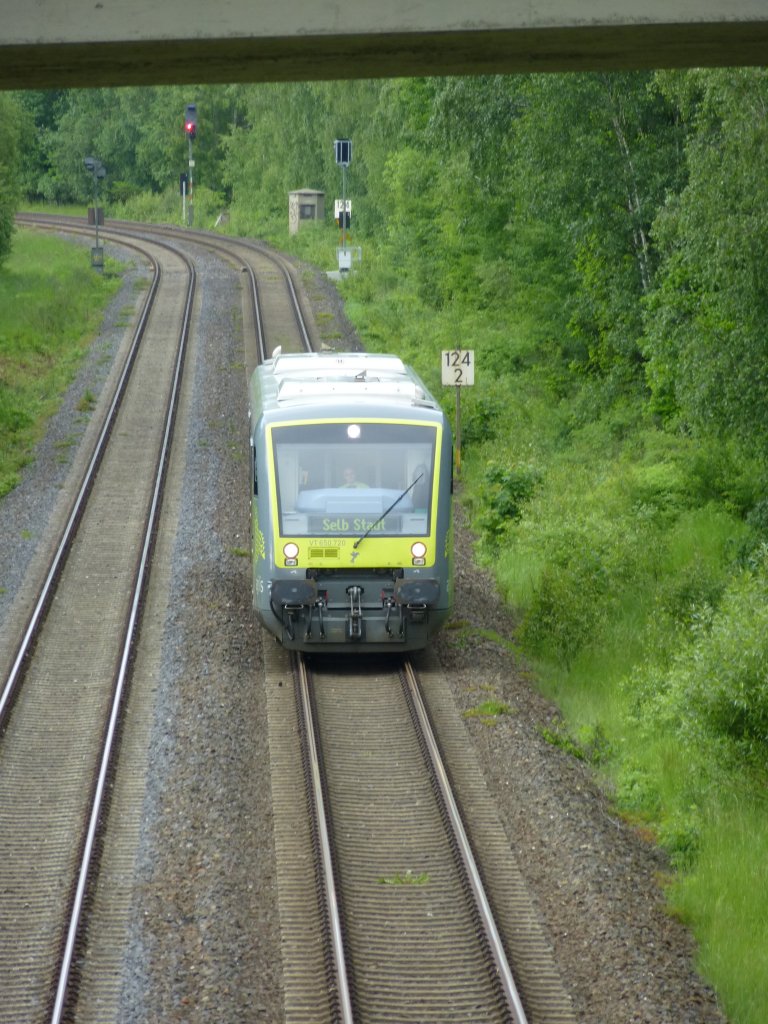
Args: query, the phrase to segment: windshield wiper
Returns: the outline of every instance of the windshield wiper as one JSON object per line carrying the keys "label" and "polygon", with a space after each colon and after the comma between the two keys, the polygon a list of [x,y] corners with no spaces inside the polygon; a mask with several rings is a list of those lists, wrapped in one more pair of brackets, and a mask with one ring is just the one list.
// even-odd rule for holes
{"label": "windshield wiper", "polygon": [[392,503],[366,531],[363,535],[358,538],[352,545],[355,550],[361,543],[375,528],[380,523],[381,523],[392,510],[412,489],[423,477],[425,473],[420,473],[412,482]]}

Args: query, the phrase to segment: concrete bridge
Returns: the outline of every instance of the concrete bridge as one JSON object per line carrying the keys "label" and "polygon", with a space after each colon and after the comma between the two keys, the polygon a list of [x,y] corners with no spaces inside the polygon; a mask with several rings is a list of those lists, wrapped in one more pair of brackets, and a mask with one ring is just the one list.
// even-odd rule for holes
{"label": "concrete bridge", "polygon": [[471,0],[317,0],[0,0],[0,89],[251,81],[271,81],[457,74],[701,66],[758,65],[768,63],[768,2],[764,0],[637,0],[631,5],[615,0]]}

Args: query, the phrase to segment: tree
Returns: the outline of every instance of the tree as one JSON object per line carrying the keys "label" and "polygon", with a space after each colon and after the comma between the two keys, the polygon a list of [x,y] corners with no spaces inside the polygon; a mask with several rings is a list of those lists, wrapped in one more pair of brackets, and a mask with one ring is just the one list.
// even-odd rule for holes
{"label": "tree", "polygon": [[178,174],[186,169],[188,158],[187,144],[181,123],[187,102],[197,102],[200,118],[200,133],[195,147],[196,179],[215,191],[222,189],[224,151],[222,140],[240,117],[240,86],[176,86],[62,91],[54,93],[19,93],[26,116],[24,178],[24,190],[30,199],[39,198],[56,202],[84,202],[90,200],[92,184],[82,165],[86,155],[96,155],[107,168],[106,194],[130,195],[145,191],[156,193],[178,187]]}
{"label": "tree", "polygon": [[670,198],[656,219],[653,232],[663,255],[657,287],[647,303],[645,351],[649,359],[648,373],[657,407],[668,414],[678,412],[689,426],[701,431],[728,431],[746,443],[759,445],[764,451],[768,435],[768,282],[765,271],[768,260],[768,185],[764,171],[768,154],[768,72],[764,69],[730,69],[659,76],[660,85],[688,122],[688,140],[685,148],[690,178],[681,193]]}
{"label": "tree", "polygon": [[366,222],[370,211],[368,182],[371,163],[371,152],[368,145],[380,87],[379,82],[341,82],[258,85],[244,87],[242,95],[242,117],[223,140],[226,154],[224,180],[232,194],[234,214],[242,224],[250,223],[253,231],[278,218],[286,218],[288,192],[303,187],[321,189],[329,197],[341,194],[340,171],[334,161],[333,140],[338,137],[353,139],[353,163],[349,173],[353,195],[354,222],[357,231]]}
{"label": "tree", "polygon": [[570,75],[532,75],[522,90],[523,113],[514,123],[513,155],[519,216],[525,219],[541,219],[556,225],[562,237],[563,255],[576,269],[580,283],[573,297],[570,330],[585,352],[578,360],[585,369],[600,375],[636,373],[641,359],[639,341],[642,334],[639,299],[651,289],[656,260],[649,236],[650,226],[667,192],[675,189],[682,175],[681,150],[678,141],[679,128],[666,98],[652,87],[652,76],[642,73]]}
{"label": "tree", "polygon": [[0,266],[10,253],[12,236],[14,228],[14,217],[17,210],[20,197],[20,142],[22,115],[18,102],[9,94],[0,94]]}

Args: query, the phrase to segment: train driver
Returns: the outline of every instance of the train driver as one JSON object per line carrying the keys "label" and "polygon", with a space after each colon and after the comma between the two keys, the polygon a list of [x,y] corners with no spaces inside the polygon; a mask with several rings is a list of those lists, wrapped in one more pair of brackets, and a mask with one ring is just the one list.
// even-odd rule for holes
{"label": "train driver", "polygon": [[365,482],[357,480],[355,469],[348,465],[343,471],[343,481],[342,488],[366,488],[369,486]]}

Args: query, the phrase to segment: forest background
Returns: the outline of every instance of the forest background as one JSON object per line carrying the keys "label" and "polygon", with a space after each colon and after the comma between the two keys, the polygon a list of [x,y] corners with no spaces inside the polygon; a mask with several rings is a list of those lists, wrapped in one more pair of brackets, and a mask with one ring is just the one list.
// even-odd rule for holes
{"label": "forest background", "polygon": [[[352,199],[351,244],[362,246],[363,260],[339,286],[367,348],[396,352],[415,366],[452,415],[454,398],[440,387],[440,350],[474,349],[477,384],[462,393],[462,498],[477,535],[476,557],[495,573],[500,593],[518,613],[517,644],[541,687],[562,707],[564,725],[546,738],[594,765],[620,811],[669,851],[669,908],[690,923],[700,943],[700,964],[736,1024],[763,1024],[768,992],[768,403],[768,72],[758,68],[675,72],[518,76],[41,92],[0,95],[0,287],[16,273],[13,214],[21,204],[86,204],[94,187],[82,159],[93,154],[108,168],[100,199],[109,216],[180,223],[179,177],[190,155],[182,124],[186,103],[198,104],[194,198],[196,226],[212,228],[226,210],[224,231],[262,238],[331,269],[339,236],[331,221],[287,234],[287,194],[302,187],[324,190],[330,212],[342,188],[332,140],[353,139],[346,195]],[[18,459],[1,480],[10,487],[32,444],[8,368],[8,337],[0,337],[0,430]],[[456,608],[456,641],[465,627]]]}

